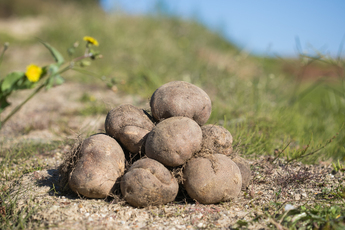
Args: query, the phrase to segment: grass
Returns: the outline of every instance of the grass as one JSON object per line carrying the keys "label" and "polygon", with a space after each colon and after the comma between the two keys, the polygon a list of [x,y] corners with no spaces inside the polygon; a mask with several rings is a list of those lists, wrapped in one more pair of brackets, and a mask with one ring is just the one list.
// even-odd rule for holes
{"label": "grass", "polygon": [[[320,204],[309,206],[311,205],[303,205],[298,207],[291,210],[284,210],[284,204],[279,203],[275,202],[271,202],[270,204],[265,207],[262,207],[262,215],[256,217],[251,221],[255,222],[262,218],[267,219],[269,223],[268,226],[273,229],[343,229],[345,226],[345,217],[344,205],[336,205]],[[233,229],[240,229],[249,225],[248,221],[240,220],[239,219]]]}
{"label": "grass", "polygon": [[[327,200],[320,200],[315,205],[315,203],[311,205],[307,204],[296,207],[287,208],[286,203],[271,201],[267,206],[263,207],[258,207],[261,209],[262,215],[257,217],[252,220],[254,222],[262,218],[266,219],[270,222],[268,226],[273,228],[282,229],[343,229],[345,226],[345,203],[333,203],[334,200],[344,198],[344,196],[334,192],[331,191],[327,194],[332,194],[332,198],[328,198]],[[247,221],[238,221],[237,224],[240,227],[249,225]],[[341,188],[341,194],[344,192],[344,188]]]}
{"label": "grass", "polygon": [[10,148],[5,148],[0,151],[0,169],[1,167],[0,176],[0,181],[10,181],[14,179],[22,176],[23,174],[42,169],[46,166],[43,157],[52,157],[54,153],[49,153],[52,151],[60,148],[68,143],[67,141],[65,142],[39,143],[31,142],[25,143],[20,143]]}
{"label": "grass", "polygon": [[1,148],[0,153],[0,200],[0,229],[25,229],[30,227],[30,217],[34,214],[38,207],[34,203],[33,199],[28,199],[28,203],[23,206],[18,204],[18,196],[20,196],[26,192],[28,188],[23,187],[15,188],[20,182],[23,175],[32,172],[45,169],[46,165],[44,162],[44,158],[53,156],[52,150],[57,150],[69,142],[67,141],[63,143],[59,142],[47,143],[21,143],[11,147],[12,148]]}
{"label": "grass", "polygon": [[[11,184],[10,187],[5,185],[6,186],[0,186],[1,193],[0,194],[0,229],[25,229],[30,228],[30,219],[37,209],[38,207],[34,203],[32,199],[29,199],[27,203],[23,206],[18,205],[17,201],[19,196],[25,193],[28,189],[22,187],[13,192],[13,184]],[[17,181],[21,181],[18,178]]]}
{"label": "grass", "polygon": [[[343,159],[345,155],[343,123],[345,112],[345,90],[344,75],[330,79],[324,76],[324,81],[299,80],[298,75],[311,61],[319,65],[344,67],[344,60],[330,60],[324,57],[319,60],[304,57],[296,61],[297,74],[292,77],[290,72],[284,72],[282,67],[292,61],[260,57],[253,57],[242,52],[218,35],[210,32],[204,26],[192,21],[188,22],[172,17],[157,16],[133,17],[122,15],[105,15],[101,10],[96,8],[73,11],[67,7],[66,14],[56,15],[55,20],[41,30],[39,37],[60,49],[68,47],[85,35],[92,35],[100,41],[99,49],[104,56],[104,60],[99,60],[88,70],[93,77],[83,75],[76,72],[66,77],[68,81],[79,81],[97,84],[106,84],[110,87],[116,85],[120,92],[128,94],[136,94],[148,99],[157,87],[171,80],[184,80],[202,87],[211,97],[213,104],[213,110],[209,123],[224,124],[234,136],[237,143],[251,143],[243,150],[243,154],[272,154],[274,150],[293,140],[285,154],[291,154],[309,144],[316,147],[323,144],[333,136],[337,136],[332,143],[317,153],[324,159]],[[83,115],[105,113],[104,108],[91,108],[81,111]],[[317,158],[309,158],[310,163],[316,162]],[[305,65],[305,59],[309,60]]]}
{"label": "grass", "polygon": [[[265,194],[264,188],[268,186],[273,192],[271,199],[261,203],[254,200],[261,199],[261,196],[253,197],[247,205],[250,205],[252,211],[250,215],[253,219],[239,219],[232,229],[247,229],[247,227],[263,222],[267,223],[267,227],[274,229],[343,229],[345,225],[345,189],[343,181],[344,177],[340,177],[339,170],[334,170],[327,178],[339,177],[338,182],[328,180],[324,173],[319,174],[311,171],[317,170],[303,166],[298,169],[294,167],[301,164],[297,162],[293,163],[295,166],[289,168],[288,164],[284,164],[272,161],[263,160],[260,164],[251,165],[255,168],[256,173],[253,182],[254,186],[257,190],[255,194]],[[298,202],[296,199],[286,198],[289,194],[300,194],[301,188],[305,193]],[[322,171],[322,167],[318,169]],[[310,190],[311,186],[314,189]]]}
{"label": "grass", "polygon": [[[104,57],[87,70],[88,76],[75,72],[66,76],[67,81],[78,81],[95,84],[105,84],[110,88],[115,85],[121,93],[139,95],[144,98],[149,98],[157,87],[171,80],[184,80],[200,86],[210,95],[213,103],[213,110],[208,123],[224,125],[232,133],[236,149],[243,155],[273,155],[289,159],[302,160],[306,163],[315,163],[321,160],[334,160],[334,170],[341,170],[345,156],[345,134],[344,130],[345,104],[345,61],[341,59],[330,59],[321,55],[317,57],[302,57],[293,61],[296,68],[296,75],[283,69],[292,61],[265,57],[256,57],[246,54],[218,35],[207,30],[204,26],[192,21],[184,21],[174,17],[152,16],[105,15],[98,7],[75,8],[68,5],[60,5],[59,13],[47,11],[42,15],[55,20],[47,19],[47,23],[36,36],[48,42],[60,50],[64,50],[85,35],[95,36],[101,44],[99,48]],[[343,205],[331,206],[321,202],[310,206],[304,205],[287,212],[282,211],[281,204],[272,202],[268,208],[274,211],[265,212],[266,207],[260,207],[264,214],[258,218],[268,218],[271,227],[283,226],[290,229],[319,227],[323,225],[325,229],[336,229],[336,226],[343,226],[345,213]],[[0,151],[1,181],[15,180],[25,173],[44,168],[43,161],[32,161],[37,154],[56,149],[62,143],[44,144],[34,144],[30,143]],[[1,201],[6,204],[6,216],[0,228],[25,228],[34,209],[25,209],[15,214],[15,197],[10,197],[2,184]],[[335,66],[341,70],[338,77],[316,76],[319,80],[303,80],[303,72],[312,63],[327,69]],[[21,51],[15,48],[26,49],[37,43],[34,37],[20,38],[2,32],[1,37],[9,40],[20,57]],[[87,106],[79,113],[86,116],[107,113],[106,109],[93,102],[91,96],[85,93],[82,99]],[[33,52],[29,61],[44,64],[49,55],[42,52]],[[6,73],[14,68],[23,70],[26,66],[16,66],[19,62],[9,62],[5,57],[1,70]],[[240,221],[237,227],[246,226],[246,222]],[[343,194],[339,190],[331,192],[338,194]]]}
{"label": "grass", "polygon": [[84,93],[80,99],[80,101],[84,103],[85,104],[84,108],[77,112],[79,114],[85,116],[90,116],[94,115],[105,114],[106,115],[109,111],[107,107],[102,103],[101,103],[92,95],[87,94],[89,93]]}

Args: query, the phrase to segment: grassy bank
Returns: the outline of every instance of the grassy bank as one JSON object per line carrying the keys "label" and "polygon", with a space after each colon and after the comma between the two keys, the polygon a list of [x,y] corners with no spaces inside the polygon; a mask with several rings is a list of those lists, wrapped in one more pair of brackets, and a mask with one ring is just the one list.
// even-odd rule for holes
{"label": "grassy bank", "polygon": [[[297,73],[288,73],[283,67],[289,60],[276,59],[261,57],[254,57],[238,49],[219,35],[210,32],[203,26],[195,22],[160,16],[127,16],[120,13],[107,16],[100,8],[94,7],[81,9],[68,5],[61,5],[61,14],[45,9],[40,16],[44,22],[36,34],[26,37],[17,37],[10,33],[5,36],[10,41],[14,51],[10,49],[7,53],[17,56],[33,47],[37,49],[25,54],[23,65],[15,67],[21,69],[26,68],[24,64],[33,62],[45,64],[50,54],[37,47],[36,36],[64,51],[85,35],[95,36],[100,42],[100,50],[104,57],[87,70],[93,77],[74,72],[66,77],[68,81],[80,81],[88,83],[114,85],[124,94],[137,94],[148,99],[156,88],[165,83],[174,80],[184,80],[200,86],[210,95],[213,102],[213,110],[209,123],[217,123],[225,125],[233,134],[236,143],[244,154],[273,154],[275,149],[280,149],[290,143],[284,154],[291,157],[309,145],[308,152],[314,150],[328,142],[333,136],[337,136],[332,142],[318,152],[317,157],[341,159],[345,156],[345,136],[342,128],[345,112],[345,94],[344,71],[340,72],[340,76],[331,78],[316,73],[311,79],[303,80],[296,79],[308,62],[307,58],[293,60]],[[326,60],[329,66],[336,65],[343,70],[344,60]],[[8,71],[4,66],[13,68],[16,64],[10,57],[7,62],[5,57],[3,68]],[[323,76],[324,82],[315,79]]]}

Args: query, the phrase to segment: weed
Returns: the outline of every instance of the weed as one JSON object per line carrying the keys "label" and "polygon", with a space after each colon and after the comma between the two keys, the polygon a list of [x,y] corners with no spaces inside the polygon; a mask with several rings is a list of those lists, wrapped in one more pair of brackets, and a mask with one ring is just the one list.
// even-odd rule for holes
{"label": "weed", "polygon": [[337,162],[337,163],[332,162],[332,166],[333,166],[335,172],[342,171],[344,171],[345,170],[345,166],[341,163],[340,162],[339,158]]}
{"label": "weed", "polygon": [[329,229],[339,229],[345,227],[344,217],[345,213],[344,211],[344,207],[340,205],[335,206],[319,205],[312,207],[306,206],[308,205],[303,205],[296,209],[289,211],[284,217],[282,223],[290,229],[298,229],[302,227],[306,228]]}
{"label": "weed", "polygon": [[[98,46],[98,41],[92,37],[86,36],[83,38],[86,42],[86,47],[84,55],[74,58],[71,62],[66,64],[62,55],[52,46],[40,40],[43,45],[47,48],[53,57],[56,63],[55,63],[42,67],[32,64],[28,65],[25,73],[16,71],[9,73],[2,79],[0,79],[0,115],[11,103],[7,100],[14,91],[29,89],[35,89],[31,94],[18,105],[12,109],[10,113],[6,115],[4,119],[0,119],[0,130],[6,122],[26,104],[29,100],[40,92],[44,88],[47,90],[57,85],[61,85],[65,80],[59,75],[66,71],[74,68],[75,65],[88,66],[90,61],[84,59],[89,58],[93,60],[102,56],[93,50],[91,46]],[[0,56],[0,65],[1,63],[5,52],[8,48],[8,43],[5,43]],[[47,79],[43,80],[42,79],[47,76]],[[75,47],[69,49],[75,49]],[[39,86],[38,83],[42,83]]]}
{"label": "weed", "polygon": [[0,195],[0,220],[1,218],[0,225],[0,229],[25,229],[30,227],[30,219],[37,209],[37,208],[30,199],[23,205],[19,205],[17,201],[19,196],[23,193],[25,193],[25,188],[18,188],[14,189],[13,186],[9,187],[5,186],[0,187],[1,192]]}

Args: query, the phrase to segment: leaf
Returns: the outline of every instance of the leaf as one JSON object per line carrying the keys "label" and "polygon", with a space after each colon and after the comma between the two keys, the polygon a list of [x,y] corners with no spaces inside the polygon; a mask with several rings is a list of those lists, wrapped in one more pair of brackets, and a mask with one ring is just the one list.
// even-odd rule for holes
{"label": "leaf", "polygon": [[0,100],[0,113],[2,113],[2,112],[6,107],[10,105],[11,104],[7,101],[7,97],[1,97]]}
{"label": "leaf", "polygon": [[54,80],[54,81],[56,85],[60,85],[64,83],[65,80],[63,80],[65,79],[60,76],[62,75],[55,75]]}
{"label": "leaf", "polygon": [[1,87],[1,91],[4,92],[12,88],[15,83],[20,79],[25,76],[25,73],[23,72],[12,72],[6,76],[2,82]]}
{"label": "leaf", "polygon": [[54,86],[55,85],[59,85],[63,84],[65,80],[59,75],[55,75],[48,79],[46,86],[46,90],[48,90]]}
{"label": "leaf", "polygon": [[48,90],[51,88],[52,88],[53,84],[54,84],[54,80],[53,77],[49,77],[51,78],[48,78],[45,84],[47,85],[45,87],[47,91]]}
{"label": "leaf", "polygon": [[27,79],[29,78],[24,77],[20,79],[16,82],[16,83],[12,85],[12,89],[11,89],[12,91],[24,89],[30,89],[36,86],[37,84],[37,82],[31,82]]}
{"label": "leaf", "polygon": [[48,73],[52,76],[57,74],[59,70],[59,65],[57,64],[50,64],[48,67]]}
{"label": "leaf", "polygon": [[46,82],[46,88],[47,90],[51,88],[55,85],[61,85],[64,81],[64,79],[58,74],[59,70],[59,68],[58,64],[52,64],[48,66],[48,71],[50,76],[49,77]]}
{"label": "leaf", "polygon": [[69,47],[67,51],[70,56],[73,56],[75,52],[75,48],[73,47],[70,48]]}
{"label": "leaf", "polygon": [[303,213],[297,215],[292,218],[292,221],[293,223],[296,222],[301,219],[308,216],[307,215],[304,211]]}
{"label": "leaf", "polygon": [[58,51],[53,47],[47,43],[39,39],[39,40],[51,53],[55,60],[59,66],[63,64],[64,63],[64,59],[60,52]]}
{"label": "leaf", "polygon": [[90,66],[91,64],[91,62],[87,60],[83,60],[80,62],[80,66],[83,67]]}
{"label": "leaf", "polygon": [[245,226],[249,225],[247,224],[249,223],[245,220],[239,220],[236,222],[240,227]]}

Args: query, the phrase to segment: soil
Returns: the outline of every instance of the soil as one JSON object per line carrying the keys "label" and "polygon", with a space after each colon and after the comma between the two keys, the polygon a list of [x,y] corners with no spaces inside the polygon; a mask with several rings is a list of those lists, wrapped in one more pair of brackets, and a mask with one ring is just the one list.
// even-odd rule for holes
{"label": "soil", "polygon": [[[158,207],[134,208],[124,201],[120,195],[103,199],[87,199],[72,193],[64,193],[59,186],[59,175],[57,170],[65,156],[73,147],[68,144],[36,158],[44,161],[46,166],[41,170],[28,173],[9,182],[0,181],[11,191],[12,196],[18,196],[17,203],[17,210],[30,206],[34,208],[34,214],[30,219],[30,228],[71,229],[164,229],[213,228],[226,229],[236,226],[237,221],[244,220],[249,222],[248,229],[268,229],[270,218],[257,218],[264,215],[264,207],[270,208],[273,202],[280,203],[282,212],[287,204],[297,207],[301,205],[312,204],[318,199],[323,199],[330,194],[325,193],[325,189],[330,191],[341,185],[345,186],[343,171],[335,172],[330,164],[321,162],[317,165],[306,165],[296,162],[288,163],[284,160],[265,156],[249,159],[252,171],[252,179],[247,189],[241,192],[238,198],[220,204],[204,205],[198,203],[189,198],[185,191],[181,190],[174,202]],[[80,115],[76,112],[83,108],[87,103],[81,101],[84,91],[93,96],[96,101],[110,109],[120,104],[129,103],[144,108],[149,108],[148,101],[138,97],[122,95],[98,86],[89,86],[73,83],[67,83],[63,85],[41,93],[35,97],[3,127],[0,133],[0,140],[3,148],[12,146],[16,143],[25,141],[45,143],[68,138],[76,138],[79,134],[86,135],[104,131],[104,121],[106,114],[87,116]],[[17,94],[12,99],[12,108],[19,103],[28,92]],[[257,221],[251,221],[256,217]],[[7,110],[2,116],[6,115]]]}
{"label": "soil", "polygon": [[[106,112],[122,104],[132,104],[139,107],[148,108],[148,101],[139,97],[123,95],[113,91],[104,86],[88,85],[77,83],[65,83],[61,86],[55,87],[47,91],[43,90],[26,104],[8,121],[0,131],[0,143],[6,146],[18,142],[26,140],[27,141],[45,142],[49,141],[64,140],[67,138],[73,138],[79,135],[87,135],[91,133],[104,132],[104,124],[106,113],[97,113],[89,115],[80,113],[83,109],[94,106],[102,107]],[[10,98],[11,105],[1,114],[2,121],[15,106],[19,105],[32,91],[21,91],[13,94]]]}
{"label": "soil", "polygon": [[[186,194],[180,193],[174,202],[159,207],[135,208],[126,203],[121,197],[102,199],[86,199],[71,193],[65,194],[61,193],[62,189],[58,186],[59,176],[57,168],[64,153],[68,152],[70,146],[65,146],[64,148],[54,152],[54,157],[46,159],[47,169],[26,174],[12,182],[11,189],[13,195],[18,195],[17,205],[19,210],[28,205],[35,207],[35,213],[30,220],[33,228],[42,227],[53,229],[129,229],[135,228],[142,229],[162,229],[211,228],[227,229],[236,225],[237,220],[245,220],[249,222],[248,229],[268,229],[268,224],[264,218],[260,219],[256,222],[250,220],[263,215],[263,207],[269,207],[269,203],[273,201],[281,204],[282,208],[288,204],[298,207],[300,205],[311,204],[324,195],[324,189],[334,189],[344,178],[344,172],[332,173],[332,167],[325,165],[306,166],[300,163],[287,164],[281,159],[271,163],[272,158],[264,157],[251,161],[252,173],[253,178],[246,191],[242,191],[238,198],[220,204],[202,205],[190,199]],[[26,188],[24,193],[22,187]]]}

